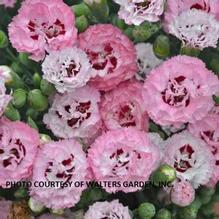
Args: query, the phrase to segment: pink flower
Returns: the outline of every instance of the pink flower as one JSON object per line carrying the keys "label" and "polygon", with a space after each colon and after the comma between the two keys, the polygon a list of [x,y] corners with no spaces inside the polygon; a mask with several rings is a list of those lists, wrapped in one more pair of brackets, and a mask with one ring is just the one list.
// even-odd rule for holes
{"label": "pink flower", "polygon": [[209,181],[211,177],[213,172],[214,158],[208,146],[199,138],[195,137],[188,132],[184,131],[179,134],[176,134],[169,138],[165,141],[163,146],[164,150],[164,160],[163,162],[168,164],[175,168],[178,178],[182,180],[188,180],[193,186],[193,188],[197,188],[200,185],[205,185]]}
{"label": "pink flower", "polygon": [[126,127],[133,126],[140,130],[148,130],[148,117],[147,113],[142,105],[143,100],[142,97],[142,89],[143,87],[141,83],[136,81],[129,81],[121,84],[115,89],[105,94],[101,103],[100,111],[104,123],[107,129],[111,130],[112,129],[117,129],[122,127]]}
{"label": "pink flower", "polygon": [[0,200],[0,205],[1,219],[8,219],[10,207],[12,203],[11,201]]}
{"label": "pink flower", "polygon": [[109,131],[96,139],[96,140],[88,151],[88,161],[91,168],[94,174],[96,181],[101,183],[103,181],[114,182],[118,182],[117,186],[109,186],[106,184],[101,184],[107,192],[115,192],[119,191],[128,192],[133,192],[142,188],[135,186],[127,186],[124,182],[144,181],[148,180],[151,173],[158,167],[160,158],[160,151],[157,145],[155,145],[148,134],[142,131],[139,131],[135,128],[121,128],[121,129]]}
{"label": "pink flower", "polygon": [[92,75],[95,77],[91,80],[91,84],[98,89],[106,91],[114,88],[120,83],[133,77],[137,71],[136,58],[136,51],[134,45],[118,28],[113,26],[110,24],[100,24],[91,26],[84,32],[79,35],[79,42],[80,48],[84,50],[87,54],[89,58],[90,62],[92,66]]}
{"label": "pink flower", "polygon": [[203,49],[209,47],[217,47],[217,44],[219,36],[219,21],[217,21],[213,15],[206,12],[194,9],[193,10],[189,10],[181,13],[169,26],[169,33],[173,34],[174,35],[182,41],[184,46],[188,46],[189,47]]}
{"label": "pink flower", "polygon": [[219,114],[217,114],[213,112],[211,112],[203,119],[199,121],[198,121],[194,124],[190,124],[189,127],[189,131],[196,136],[199,137],[207,143],[214,156],[215,160],[215,167],[213,173],[213,175],[208,185],[215,186],[216,184],[219,180]]}
{"label": "pink flower", "polygon": [[84,86],[86,87],[79,88],[74,91],[70,93],[66,93],[62,95],[56,95],[53,103],[48,113],[44,115],[44,120],[43,118],[44,123],[48,126],[57,137],[64,138],[74,138],[72,137],[81,138],[90,138],[96,134],[101,126],[101,120],[98,105],[99,100],[100,102],[100,95],[98,91],[94,88],[88,86]]}
{"label": "pink flower", "polygon": [[181,181],[176,183],[175,183],[171,191],[171,201],[175,204],[179,206],[184,207],[189,205],[194,201],[195,197],[195,191],[192,186],[188,181]]}
{"label": "pink flower", "polygon": [[2,119],[0,122],[0,163],[1,167],[0,180],[0,186],[5,186],[6,181],[19,181],[26,178],[30,176],[32,172],[32,168],[37,151],[37,148],[39,144],[39,138],[38,133],[23,122],[12,122],[8,120]]}
{"label": "pink flower", "polygon": [[165,1],[163,0],[146,0],[148,1],[142,0],[136,0],[132,1],[126,0],[113,0],[121,6],[119,11],[118,14],[120,18],[121,19],[125,20],[126,24],[132,25],[130,24],[139,25],[145,21],[154,22],[156,22],[160,20],[160,16],[163,14]]}
{"label": "pink flower", "polygon": [[0,5],[4,5],[6,7],[14,7],[14,6],[16,2],[16,0],[0,0]]}
{"label": "pink flower", "polygon": [[151,71],[150,75],[147,78],[144,85],[143,96],[146,109],[148,112],[150,117],[157,123],[163,126],[173,125],[179,128],[184,123],[188,122],[192,123],[205,117],[214,104],[212,97],[213,94],[217,93],[219,86],[219,81],[217,76],[207,69],[202,61],[196,58],[185,56],[178,56],[170,59]]}
{"label": "pink flower", "polygon": [[[47,207],[56,209],[65,208],[69,208],[75,205],[80,199],[81,194],[84,189],[84,186],[76,187],[74,182],[79,181],[84,181],[87,173],[87,168],[86,155],[82,150],[81,146],[76,140],[73,139],[69,140],[64,140],[56,142],[50,142],[44,145],[43,145],[36,158],[33,169],[33,175],[32,179],[33,183],[43,181],[45,186],[41,187],[33,186],[31,189],[31,194],[33,198],[39,201]],[[46,187],[46,182],[48,186],[52,182],[58,182],[61,183],[54,186]]]}
{"label": "pink flower", "polygon": [[72,91],[76,88],[84,86],[87,83],[91,76],[91,67],[87,56],[85,52],[75,47],[71,48],[67,48],[63,50],[59,51],[54,51],[49,54],[44,61],[42,65],[42,70],[44,73],[43,78],[54,84],[56,88],[60,93],[64,93],[66,91]]}
{"label": "pink flower", "polygon": [[219,17],[219,0],[169,0],[167,1],[166,2],[166,9],[164,14],[165,16],[165,22],[166,26],[169,24],[178,16],[184,11],[195,9],[207,12],[207,13],[214,14],[218,19]]}
{"label": "pink flower", "polygon": [[101,219],[105,218],[110,219],[131,219],[131,216],[130,216],[128,207],[125,207],[121,204],[120,204],[118,200],[114,200],[110,202],[104,201],[106,202],[97,202],[90,206],[88,210],[84,216],[84,219],[93,219],[93,218],[97,219]]}
{"label": "pink flower", "polygon": [[13,18],[12,22],[9,26],[9,35],[12,45],[16,48],[18,52],[26,52],[32,54],[31,58],[37,61],[42,60],[45,56],[45,54],[55,50],[59,50],[67,47],[71,47],[75,43],[77,35],[77,30],[75,27],[75,20],[74,15],[70,7],[64,4],[62,0],[49,0],[45,1],[41,0],[26,0],[22,5],[17,16]]}
{"label": "pink flower", "polygon": [[5,109],[9,103],[12,98],[11,96],[6,94],[6,89],[5,84],[4,84],[6,79],[2,72],[0,70],[0,116],[2,116],[4,112]]}

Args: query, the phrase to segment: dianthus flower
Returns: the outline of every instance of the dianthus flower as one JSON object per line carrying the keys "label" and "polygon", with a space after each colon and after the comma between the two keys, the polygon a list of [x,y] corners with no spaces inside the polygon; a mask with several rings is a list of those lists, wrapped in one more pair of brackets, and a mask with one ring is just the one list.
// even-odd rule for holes
{"label": "dianthus flower", "polygon": [[120,83],[133,77],[137,71],[136,58],[136,51],[133,43],[129,40],[127,36],[122,33],[120,29],[110,24],[100,24],[91,26],[84,32],[79,35],[79,44],[80,48],[84,50],[87,54],[91,64],[92,68],[91,74],[95,77],[91,80],[91,84],[98,89],[106,91],[114,88]]}
{"label": "dianthus flower", "polygon": [[114,200],[110,202],[104,201],[106,202],[97,202],[90,206],[87,212],[85,213],[84,218],[85,219],[93,219],[91,218],[100,219],[106,218],[109,219],[131,219],[131,216],[130,216],[128,207],[126,207],[121,204],[120,204],[118,200]]}
{"label": "dianthus flower", "polygon": [[[43,145],[41,149],[37,155],[36,160],[33,167],[33,175],[32,179],[33,185],[37,182],[44,182],[45,186],[40,187],[34,186],[31,189],[31,196],[38,201],[39,201],[47,207],[56,209],[65,208],[69,208],[75,205],[80,199],[81,193],[85,188],[84,186],[78,187],[74,186],[74,182],[79,181],[84,181],[87,173],[87,167],[86,156],[82,149],[81,145],[74,139],[68,140],[63,140],[56,142],[51,141]],[[46,182],[49,185],[48,182],[60,182],[60,185],[51,186],[46,186]],[[71,186],[67,185],[72,182]],[[68,186],[61,186],[66,185]]]}
{"label": "dianthus flower", "polygon": [[152,70],[150,74],[145,81],[143,92],[144,103],[149,116],[157,123],[163,126],[167,126],[172,125],[178,128],[184,123],[188,122],[192,123],[205,117],[214,104],[212,97],[213,94],[217,93],[219,86],[219,81],[217,76],[206,68],[204,63],[200,60],[196,58],[185,56],[177,56],[166,61],[158,67]]}
{"label": "dianthus flower", "polygon": [[0,186],[5,186],[6,181],[19,181],[26,178],[30,176],[32,172],[32,168],[35,158],[37,152],[37,148],[40,143],[38,133],[33,129],[24,123],[22,122],[12,122],[5,119],[1,119],[0,124],[0,160],[1,165],[0,182]]}
{"label": "dianthus flower", "polygon": [[14,7],[14,6],[16,2],[16,0],[0,0],[0,5],[4,5],[6,7]]}
{"label": "dianthus flower", "polygon": [[73,48],[67,48],[60,51],[54,51],[49,54],[44,61],[42,65],[42,70],[44,74],[43,78],[54,84],[56,88],[60,93],[64,93],[66,91],[71,91],[76,88],[84,86],[87,83],[91,76],[91,67],[89,61],[85,52],[75,47]]}
{"label": "dianthus flower", "polygon": [[79,88],[72,92],[61,95],[56,95],[53,103],[48,113],[44,115],[44,120],[43,118],[44,123],[48,126],[56,136],[62,138],[74,138],[72,137],[81,138],[89,138],[95,135],[101,125],[101,120],[98,105],[99,100],[100,102],[100,95],[98,91],[94,88],[88,86],[84,86],[86,87]]}
{"label": "dianthus flower", "polygon": [[22,3],[22,5],[19,10],[18,15],[14,17],[12,22],[9,25],[9,37],[12,44],[14,48],[16,48],[18,52],[26,52],[31,54],[31,58],[37,61],[42,60],[45,56],[45,54],[55,50],[59,50],[63,48],[70,47],[75,43],[77,35],[77,30],[75,26],[75,20],[74,15],[70,7],[65,4],[62,0],[49,0],[45,1],[41,0],[27,0]]}
{"label": "dianthus flower", "polygon": [[125,183],[132,183],[138,181],[147,181],[152,172],[158,167],[161,156],[159,147],[154,144],[155,140],[151,140],[150,136],[146,133],[135,128],[123,128],[115,130],[109,131],[97,138],[88,151],[88,160],[89,164],[93,171],[94,177],[97,182],[108,181],[108,182],[115,181],[119,183],[118,187],[114,186],[102,185],[107,192],[115,192],[119,191],[128,192],[133,192],[141,189],[141,186],[126,186]]}

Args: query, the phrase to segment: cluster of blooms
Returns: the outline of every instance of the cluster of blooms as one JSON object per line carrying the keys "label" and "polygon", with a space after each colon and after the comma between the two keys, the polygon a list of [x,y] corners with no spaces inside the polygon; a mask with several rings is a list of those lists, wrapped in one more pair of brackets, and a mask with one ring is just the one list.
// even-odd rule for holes
{"label": "cluster of blooms", "polygon": [[[207,69],[204,62],[197,58],[179,55],[164,61],[155,57],[151,44],[141,43],[136,45],[118,28],[110,24],[98,24],[90,26],[85,32],[78,34],[73,11],[61,0],[25,0],[9,27],[9,37],[14,48],[19,52],[28,52],[35,61],[42,61],[43,78],[56,86],[57,93],[51,99],[51,106],[42,121],[58,140],[42,143],[37,131],[22,122],[13,122],[1,117],[0,122],[0,186],[5,186],[6,180],[17,181],[28,179],[48,182],[53,181],[67,183],[78,181],[94,180],[98,182],[105,181],[116,181],[121,183],[121,187],[102,186],[109,193],[139,191],[140,187],[125,187],[122,182],[148,181],[153,172],[162,164],[167,164],[175,170],[177,178],[171,191],[171,199],[176,205],[185,206],[194,201],[195,191],[200,185],[215,186],[219,179],[219,111],[211,97],[219,93],[219,79],[213,72]],[[120,5],[119,16],[128,24],[138,25],[145,21],[157,22],[164,12],[166,31],[182,40],[183,45],[201,49],[216,46],[219,36],[219,8],[216,1],[171,1],[167,1],[167,12],[164,11],[164,0],[121,0],[115,0]],[[86,186],[78,187],[63,187],[31,188],[30,195],[47,207],[55,209],[74,207]],[[119,218],[131,219],[129,210],[117,201],[110,202],[98,202],[91,206],[85,214],[84,219]],[[149,132],[149,119],[171,132],[178,132],[164,141]],[[11,99],[6,91],[3,78],[0,82],[0,117]],[[79,142],[83,142],[87,146],[85,151]]]}

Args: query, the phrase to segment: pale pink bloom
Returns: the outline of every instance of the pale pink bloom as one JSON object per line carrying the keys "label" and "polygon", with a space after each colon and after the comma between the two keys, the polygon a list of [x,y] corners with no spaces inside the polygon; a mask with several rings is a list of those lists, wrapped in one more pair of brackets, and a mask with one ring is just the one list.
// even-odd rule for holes
{"label": "pale pink bloom", "polygon": [[16,2],[16,0],[0,0],[0,5],[4,5],[6,7],[14,7],[14,6]]}
{"label": "pale pink bloom", "polygon": [[159,65],[164,61],[162,60],[157,58],[154,53],[153,50],[153,45],[149,43],[139,43],[135,45],[135,46],[137,53],[137,57],[138,73],[136,74],[136,78],[139,80],[145,81],[144,80],[150,73],[152,69]]}
{"label": "pale pink bloom", "polygon": [[105,94],[101,102],[100,109],[101,115],[105,126],[108,130],[121,128],[122,127],[128,127],[133,126],[140,130],[148,130],[148,125],[149,119],[144,107],[142,104],[143,101],[142,96],[142,91],[143,85],[139,82],[133,80],[133,81],[124,82],[115,89]]}
{"label": "pale pink bloom", "polygon": [[167,0],[166,3],[166,9],[164,15],[165,15],[164,20],[165,28],[169,29],[168,28],[168,24],[169,24],[184,11],[195,9],[199,10],[204,11],[210,14],[214,14],[218,20],[219,16],[219,0]]}
{"label": "pale pink bloom", "polygon": [[37,61],[42,60],[45,56],[45,54],[55,50],[59,50],[67,47],[71,47],[75,43],[77,36],[77,30],[75,26],[75,20],[73,12],[70,7],[65,4],[62,0],[25,0],[19,10],[18,15],[13,18],[13,20],[9,26],[9,37],[12,44],[17,50],[19,52],[26,52],[31,54],[31,58]]}
{"label": "pale pink bloom", "polygon": [[41,187],[33,186],[31,189],[31,196],[38,201],[39,201],[47,207],[55,209],[68,208],[73,207],[80,199],[81,193],[85,188],[84,186],[76,187],[74,182],[79,181],[84,181],[87,173],[87,167],[86,156],[82,149],[81,145],[74,139],[68,140],[63,140],[56,142],[51,142],[44,144],[38,154],[34,163],[32,180],[33,184],[41,181],[48,184],[50,182],[58,182],[63,184],[68,183],[72,183],[71,186],[61,186],[61,184],[53,186],[46,187],[46,186]]}
{"label": "pale pink bloom", "polygon": [[1,219],[8,219],[10,207],[12,204],[12,202],[10,201],[0,200],[0,205]]}
{"label": "pale pink bloom", "polygon": [[215,158],[215,167],[214,169],[212,178],[208,184],[208,185],[215,186],[216,184],[219,180],[219,114],[217,114],[213,111],[214,112],[211,112],[203,119],[199,121],[198,121],[194,124],[190,124],[189,127],[189,131],[195,135],[195,136],[199,137],[206,142],[209,146]]}
{"label": "pale pink bloom", "polygon": [[91,84],[98,89],[106,91],[114,88],[120,83],[133,77],[137,71],[136,58],[136,51],[133,43],[129,40],[127,36],[122,33],[120,29],[110,24],[100,24],[91,26],[84,32],[79,35],[79,44],[80,48],[84,50],[87,54],[89,58],[92,68],[91,74],[95,77],[91,80]]}
{"label": "pale pink bloom", "polygon": [[193,186],[193,188],[197,188],[200,185],[205,185],[210,179],[212,175],[213,171],[214,162],[214,158],[208,146],[201,139],[194,136],[186,131],[179,134],[176,134],[169,138],[164,142],[164,160],[163,162],[168,164],[175,168],[178,178],[182,180],[188,180]]}
{"label": "pale pink bloom", "polygon": [[194,201],[195,197],[195,191],[191,184],[187,181],[179,181],[181,182],[176,182],[173,187],[171,191],[171,201],[175,204],[179,206],[184,207],[189,205]]}
{"label": "pale pink bloom", "polygon": [[5,119],[1,119],[0,124],[0,163],[1,167],[0,178],[0,186],[5,186],[6,181],[19,181],[26,178],[30,176],[32,172],[32,168],[35,158],[37,152],[37,148],[40,143],[39,141],[39,137],[38,133],[23,122],[12,122]]}
{"label": "pale pink bloom", "polygon": [[135,186],[126,186],[123,182],[147,181],[154,170],[158,167],[161,156],[159,147],[155,145],[148,134],[135,128],[127,128],[123,128],[116,130],[112,130],[105,133],[101,136],[97,138],[88,151],[88,160],[89,164],[92,169],[96,182],[101,182],[105,181],[110,182],[118,182],[117,186],[109,186],[103,183],[102,185],[105,190],[110,193],[119,191],[128,192],[133,192],[141,189],[141,187]]}
{"label": "pale pink bloom", "polygon": [[76,88],[82,87],[87,83],[91,76],[91,67],[87,56],[85,52],[80,49],[75,47],[71,48],[67,48],[60,51],[54,51],[49,54],[45,59],[42,65],[42,70],[44,74],[43,78],[54,84],[56,88],[60,93],[64,93],[66,91],[72,91]]}
{"label": "pale pink bloom", "polygon": [[99,100],[100,102],[100,93],[94,88],[88,86],[84,86],[86,87],[79,88],[72,92],[61,95],[56,95],[53,103],[48,113],[44,115],[44,120],[43,118],[44,123],[48,126],[56,136],[62,138],[74,138],[72,137],[81,138],[90,138],[96,134],[101,126],[101,120],[98,105]]}
{"label": "pale pink bloom", "polygon": [[6,90],[5,83],[6,78],[3,72],[0,69],[0,116],[2,116],[4,112],[5,108],[6,108],[12,98],[11,95],[6,94]]}
{"label": "pale pink bloom", "polygon": [[203,49],[209,47],[217,47],[217,44],[219,36],[219,21],[217,21],[213,15],[206,12],[194,9],[183,12],[177,17],[174,20],[169,26],[169,33],[173,34],[174,35],[182,41],[184,46],[188,46],[189,47]]}
{"label": "pale pink bloom", "polygon": [[131,216],[130,216],[128,207],[126,207],[121,204],[120,204],[118,200],[114,200],[110,202],[104,201],[106,202],[97,202],[90,206],[87,212],[85,213],[84,218],[85,219],[101,219],[105,218],[110,219],[131,219]]}
{"label": "pale pink bloom", "polygon": [[205,117],[214,105],[212,97],[219,89],[219,81],[217,76],[206,68],[204,62],[196,58],[187,56],[176,56],[166,61],[158,67],[152,70],[150,74],[145,81],[143,93],[144,103],[149,116],[157,123],[163,126],[167,126],[172,125],[178,128],[184,123],[188,122],[192,123]]}
{"label": "pale pink bloom", "polygon": [[120,9],[118,13],[120,19],[123,19],[127,24],[132,25],[130,24],[139,25],[145,21],[154,22],[156,22],[160,20],[160,16],[163,14],[164,10],[165,0],[146,0],[148,1],[142,0],[135,0],[131,1],[127,0],[114,0],[116,3],[120,5]]}

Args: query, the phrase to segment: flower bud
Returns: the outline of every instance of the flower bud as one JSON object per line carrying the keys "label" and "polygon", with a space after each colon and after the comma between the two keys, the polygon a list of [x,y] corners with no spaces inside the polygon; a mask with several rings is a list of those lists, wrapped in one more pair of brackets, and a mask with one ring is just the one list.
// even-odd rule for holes
{"label": "flower bud", "polygon": [[45,208],[43,204],[36,200],[32,198],[30,198],[28,202],[28,205],[32,212],[37,213],[35,214],[40,214]]}
{"label": "flower bud", "polygon": [[50,209],[50,212],[58,216],[60,216],[64,214],[64,209]]}
{"label": "flower bud", "polygon": [[202,206],[200,210],[202,214],[204,217],[205,218],[210,218],[208,217],[213,216],[214,212],[214,203],[213,202],[209,202],[208,204]]}
{"label": "flower bud", "polygon": [[200,53],[200,50],[195,48],[187,47],[181,47],[180,55],[181,54],[182,55],[186,55],[194,57],[198,57]]}
{"label": "flower bud", "polygon": [[210,69],[212,69],[218,76],[219,74],[219,61],[218,63],[219,56],[217,56],[219,55],[215,56],[210,60],[209,65]]}
{"label": "flower bud", "polygon": [[29,59],[29,55],[26,53],[19,53],[19,59],[22,64],[26,66],[30,66],[34,64],[34,62],[33,61]]}
{"label": "flower bud", "polygon": [[41,90],[37,89],[33,89],[35,90],[31,90],[28,94],[28,99],[30,106],[34,109],[38,111],[43,111],[47,109],[48,107],[48,101],[46,97],[42,94]]}
{"label": "flower bud", "polygon": [[49,83],[48,81],[43,79],[42,81],[41,79],[40,88],[41,90],[44,95],[49,96],[55,92],[55,88],[54,88],[53,84]]}
{"label": "flower bud", "polygon": [[28,193],[27,189],[26,189],[22,187],[18,189],[17,189],[14,194],[14,197],[19,200],[23,199],[27,197],[28,197]]}
{"label": "flower bud", "polygon": [[35,120],[36,120],[39,115],[39,112],[32,108],[28,108],[26,114],[28,116],[29,116]]}
{"label": "flower bud", "polygon": [[215,189],[213,188],[202,187],[199,192],[199,197],[201,201],[201,203],[205,205],[206,204],[210,202],[212,197],[213,197],[214,193],[215,193]]}
{"label": "flower bud", "polygon": [[81,16],[76,18],[76,26],[79,32],[79,33],[83,32],[88,28],[89,24],[87,18],[83,15]]}
{"label": "flower bud", "polygon": [[0,68],[1,73],[3,76],[5,80],[5,83],[8,83],[13,80],[12,79],[11,73],[12,69],[9,67],[5,65],[1,65]]}
{"label": "flower bud", "polygon": [[138,208],[138,215],[140,219],[150,219],[154,217],[156,212],[155,206],[153,204],[149,203],[142,203]]}
{"label": "flower bud", "polygon": [[100,22],[105,21],[108,19],[109,13],[109,7],[107,3],[107,0],[84,0],[84,1],[88,6],[91,9],[92,13]]}
{"label": "flower bud", "polygon": [[20,108],[24,106],[26,102],[26,96],[27,98],[26,91],[22,89],[18,89],[14,91],[13,95],[13,99],[12,103],[16,108]]}
{"label": "flower bud", "polygon": [[92,13],[89,8],[85,3],[79,3],[81,4],[74,5],[73,4],[72,9],[76,17],[79,17],[83,15],[85,16],[89,16],[88,17],[92,15]]}
{"label": "flower bud", "polygon": [[45,134],[40,134],[40,141],[43,145],[44,144],[52,140],[50,136]]}
{"label": "flower bud", "polygon": [[135,26],[132,33],[133,35],[133,39],[134,37],[135,42],[143,42],[147,40],[155,33],[160,29],[160,25],[159,25],[155,23],[144,22],[144,23],[138,26]]}
{"label": "flower bud", "polygon": [[154,52],[157,57],[163,59],[167,58],[168,56],[169,58],[170,52],[170,41],[168,37],[164,35],[159,35],[156,39],[153,45]]}
{"label": "flower bud", "polygon": [[173,182],[176,178],[176,172],[174,168],[166,164],[165,164],[161,166],[160,166],[152,176],[152,180],[155,185],[159,186],[164,184],[165,183],[169,183]]}
{"label": "flower bud", "polygon": [[25,85],[23,81],[19,75],[12,71],[10,72],[11,78],[11,79],[12,80],[6,81],[6,86],[10,88],[16,89],[19,88],[25,88]]}
{"label": "flower bud", "polygon": [[172,218],[171,215],[170,211],[166,209],[160,209],[157,213],[155,219],[171,219]]}
{"label": "flower bud", "polygon": [[133,33],[133,28],[131,27],[129,27],[125,29],[124,33],[130,40],[134,40]]}
{"label": "flower bud", "polygon": [[12,70],[20,75],[24,74],[23,73],[23,69],[20,63],[18,62],[13,62],[10,67],[11,67]]}
{"label": "flower bud", "polygon": [[37,130],[38,131],[39,130],[36,124],[31,117],[28,116],[27,123],[27,125],[28,123],[31,128],[32,126],[32,128]]}
{"label": "flower bud", "polygon": [[112,20],[113,25],[114,25],[121,29],[121,30],[125,30],[125,29],[127,26],[125,22],[123,21],[125,20],[119,19],[117,15],[113,15]]}
{"label": "flower bud", "polygon": [[12,121],[17,121],[21,119],[19,111],[16,109],[10,104],[6,107],[6,108],[4,112],[4,115],[9,119]]}
{"label": "flower bud", "polygon": [[1,30],[0,31],[0,48],[4,48],[8,46],[8,39],[6,34]]}
{"label": "flower bud", "polygon": [[41,79],[41,75],[40,77],[39,73],[36,72],[36,74],[35,72],[32,78],[33,82],[35,88],[40,88]]}

